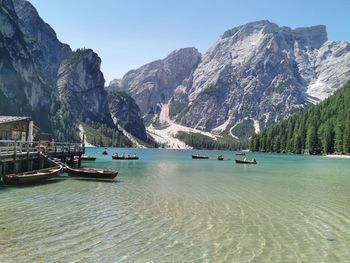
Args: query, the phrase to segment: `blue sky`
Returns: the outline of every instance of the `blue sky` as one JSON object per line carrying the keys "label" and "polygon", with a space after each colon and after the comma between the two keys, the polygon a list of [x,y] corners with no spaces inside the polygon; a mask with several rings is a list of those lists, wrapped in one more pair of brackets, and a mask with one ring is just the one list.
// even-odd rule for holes
{"label": "blue sky", "polygon": [[161,0],[63,0],[56,1],[40,0],[29,0],[37,9],[41,17],[53,27],[61,41],[68,44],[74,49],[81,47],[91,48],[98,53],[102,60],[102,69],[107,83],[114,78],[121,78],[128,70],[133,69],[157,59],[163,58],[172,51],[184,47],[196,47],[203,53],[212,45],[224,31],[233,27],[254,21],[266,19],[276,23],[281,26],[302,27],[323,24],[327,26],[329,40],[345,40],[350,42],[350,21],[349,16],[350,0],[335,0],[331,1],[319,0],[220,0],[211,1],[199,0],[175,0],[171,1]]}

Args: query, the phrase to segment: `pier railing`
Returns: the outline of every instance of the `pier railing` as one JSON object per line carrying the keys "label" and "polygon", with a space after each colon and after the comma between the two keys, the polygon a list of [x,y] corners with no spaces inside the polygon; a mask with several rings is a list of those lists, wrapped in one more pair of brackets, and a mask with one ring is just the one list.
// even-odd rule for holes
{"label": "pier railing", "polygon": [[7,158],[11,156],[16,160],[16,156],[25,155],[30,155],[38,153],[43,153],[49,156],[82,155],[85,151],[85,145],[82,143],[72,143],[60,142],[38,141],[28,142],[24,141],[0,140],[0,162],[2,158]]}

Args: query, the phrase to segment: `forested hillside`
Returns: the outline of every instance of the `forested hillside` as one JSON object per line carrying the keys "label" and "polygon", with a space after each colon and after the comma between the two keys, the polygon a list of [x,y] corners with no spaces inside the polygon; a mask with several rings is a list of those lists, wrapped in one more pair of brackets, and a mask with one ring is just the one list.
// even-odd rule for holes
{"label": "forested hillside", "polygon": [[329,153],[350,154],[350,81],[344,87],[336,92],[330,97],[318,105],[313,106],[306,110],[301,114],[295,115],[274,125],[271,126],[260,133],[253,136],[251,142],[250,148],[254,151],[275,152],[284,152],[301,153],[308,152],[311,154],[325,154]]}

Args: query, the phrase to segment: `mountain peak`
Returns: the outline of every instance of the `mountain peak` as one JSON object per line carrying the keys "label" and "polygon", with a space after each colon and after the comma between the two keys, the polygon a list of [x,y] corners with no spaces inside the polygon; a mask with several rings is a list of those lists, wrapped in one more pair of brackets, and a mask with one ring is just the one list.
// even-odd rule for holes
{"label": "mountain peak", "polygon": [[233,36],[239,31],[244,33],[244,35],[249,35],[253,33],[254,32],[259,31],[263,29],[268,30],[268,31],[275,30],[279,28],[277,24],[273,23],[268,20],[261,20],[253,22],[252,22],[233,28],[226,31],[224,33],[222,36],[222,38],[228,38]]}
{"label": "mountain peak", "polygon": [[313,48],[318,48],[322,46],[328,39],[327,35],[326,26],[324,25],[316,25],[318,26],[307,27],[297,28],[292,31],[294,36],[295,40],[304,45],[309,46]]}
{"label": "mountain peak", "polygon": [[318,48],[328,40],[326,30],[326,26],[322,25],[292,29],[289,27],[279,27],[278,25],[267,20],[261,20],[259,21],[251,22],[225,31],[221,38],[223,39],[232,37],[238,33],[240,38],[246,37],[257,32],[261,32],[266,34],[271,33],[277,33],[290,34],[295,41],[305,46],[308,46],[312,48]]}

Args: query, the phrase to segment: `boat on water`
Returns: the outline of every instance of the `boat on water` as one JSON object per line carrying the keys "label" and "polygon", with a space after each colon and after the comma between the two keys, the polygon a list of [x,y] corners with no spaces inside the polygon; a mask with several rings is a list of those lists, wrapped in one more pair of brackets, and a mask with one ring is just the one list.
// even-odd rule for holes
{"label": "boat on water", "polygon": [[240,153],[236,153],[236,155],[245,156],[246,154],[241,152]]}
{"label": "boat on water", "polygon": [[134,154],[135,155],[123,155],[125,154],[120,155],[116,153],[112,155],[112,159],[117,160],[137,160],[140,158]]}
{"label": "boat on water", "polygon": [[217,160],[224,160],[224,159],[223,155],[218,155],[217,158]]}
{"label": "boat on water", "polygon": [[81,156],[81,160],[84,161],[95,161],[96,159],[96,157],[94,156],[83,156],[85,155]]}
{"label": "boat on water", "polygon": [[255,158],[251,160],[249,160],[245,158],[244,160],[237,160],[236,158],[235,162],[237,163],[244,164],[257,164],[257,162]]}
{"label": "boat on water", "polygon": [[108,155],[108,152],[106,147],[105,150],[101,153],[104,155]]}
{"label": "boat on water", "polygon": [[59,166],[54,166],[56,167],[53,167],[42,169],[31,171],[20,173],[4,175],[3,178],[3,183],[9,185],[13,185],[30,184],[42,182],[53,178],[57,176],[61,170],[63,168]]}
{"label": "boat on water", "polygon": [[74,168],[67,166],[66,165],[66,170],[69,176],[76,177],[94,178],[99,179],[113,179],[117,176],[118,172],[110,170],[97,169],[89,168]]}
{"label": "boat on water", "polygon": [[192,159],[207,159],[210,157],[206,156],[197,154],[196,155],[192,155]]}

